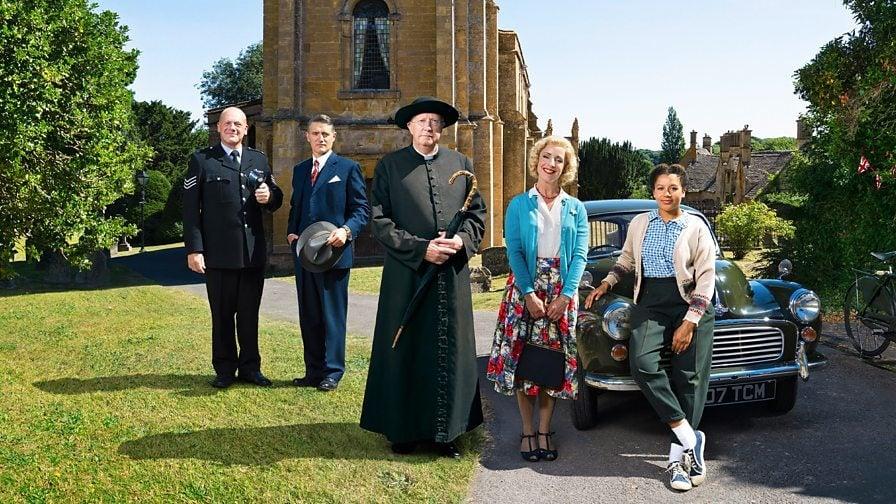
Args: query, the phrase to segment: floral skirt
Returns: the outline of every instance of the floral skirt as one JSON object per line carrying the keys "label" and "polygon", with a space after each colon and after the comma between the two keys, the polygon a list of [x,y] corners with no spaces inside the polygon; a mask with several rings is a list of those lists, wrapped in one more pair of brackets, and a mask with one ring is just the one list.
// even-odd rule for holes
{"label": "floral skirt", "polygon": [[[500,308],[490,356],[487,368],[487,378],[495,383],[495,390],[500,393],[510,395],[519,390],[530,396],[538,395],[539,386],[527,380],[516,380],[515,373],[526,339],[525,304],[524,296],[514,283],[514,276],[510,274]],[[566,360],[563,384],[561,389],[544,389],[550,396],[563,399],[575,399],[578,391],[575,328],[577,313],[577,298],[569,302],[565,312],[555,324],[544,318],[534,323],[533,343],[563,350]],[[546,306],[562,292],[562,285],[559,270],[559,258],[538,258],[534,285],[536,296],[543,300]]]}

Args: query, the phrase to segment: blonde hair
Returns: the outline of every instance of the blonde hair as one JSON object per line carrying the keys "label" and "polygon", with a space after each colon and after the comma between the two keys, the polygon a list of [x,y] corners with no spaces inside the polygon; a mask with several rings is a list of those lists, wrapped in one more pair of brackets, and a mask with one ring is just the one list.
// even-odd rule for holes
{"label": "blonde hair", "polygon": [[563,171],[559,179],[560,187],[565,186],[575,181],[577,177],[578,159],[572,144],[565,138],[557,136],[547,136],[535,143],[529,152],[528,159],[528,174],[536,179],[538,178],[537,169],[539,157],[543,149],[549,146],[559,146],[565,150]]}

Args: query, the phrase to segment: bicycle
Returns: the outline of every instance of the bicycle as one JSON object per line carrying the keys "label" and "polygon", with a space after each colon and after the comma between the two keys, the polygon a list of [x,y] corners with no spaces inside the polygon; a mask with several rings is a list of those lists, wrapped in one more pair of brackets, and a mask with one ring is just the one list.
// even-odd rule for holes
{"label": "bicycle", "polygon": [[[896,276],[890,263],[888,269],[871,272],[854,269],[856,276],[854,283],[847,289],[844,305],[844,316],[846,332],[861,357],[870,358],[878,356],[886,350],[891,341],[896,341],[896,297],[893,292],[896,285]],[[884,253],[870,253],[874,258],[886,263],[896,260],[896,251]]]}

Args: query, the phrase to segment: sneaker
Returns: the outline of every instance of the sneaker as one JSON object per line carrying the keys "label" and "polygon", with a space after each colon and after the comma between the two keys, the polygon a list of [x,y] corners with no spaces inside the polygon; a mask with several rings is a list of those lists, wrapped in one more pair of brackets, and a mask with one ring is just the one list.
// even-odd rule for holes
{"label": "sneaker", "polygon": [[666,470],[670,475],[670,485],[672,489],[683,491],[689,491],[692,487],[692,482],[687,472],[682,465],[681,462],[676,461],[674,462],[670,462]]}
{"label": "sneaker", "polygon": [[696,441],[694,449],[686,450],[683,459],[683,463],[684,467],[688,472],[691,482],[694,486],[698,486],[704,482],[707,471],[704,458],[705,442],[705,434],[700,430],[695,431]]}

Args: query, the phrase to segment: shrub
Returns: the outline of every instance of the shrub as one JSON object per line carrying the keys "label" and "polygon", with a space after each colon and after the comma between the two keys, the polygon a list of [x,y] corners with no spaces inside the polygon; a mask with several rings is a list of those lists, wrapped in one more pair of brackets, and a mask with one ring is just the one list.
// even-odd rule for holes
{"label": "shrub", "polygon": [[756,247],[762,239],[776,237],[788,238],[794,235],[794,227],[789,221],[779,218],[773,210],[761,202],[755,201],[748,201],[743,203],[726,207],[717,218],[717,231],[724,237],[726,245],[731,249],[737,259],[743,258],[750,249]]}

